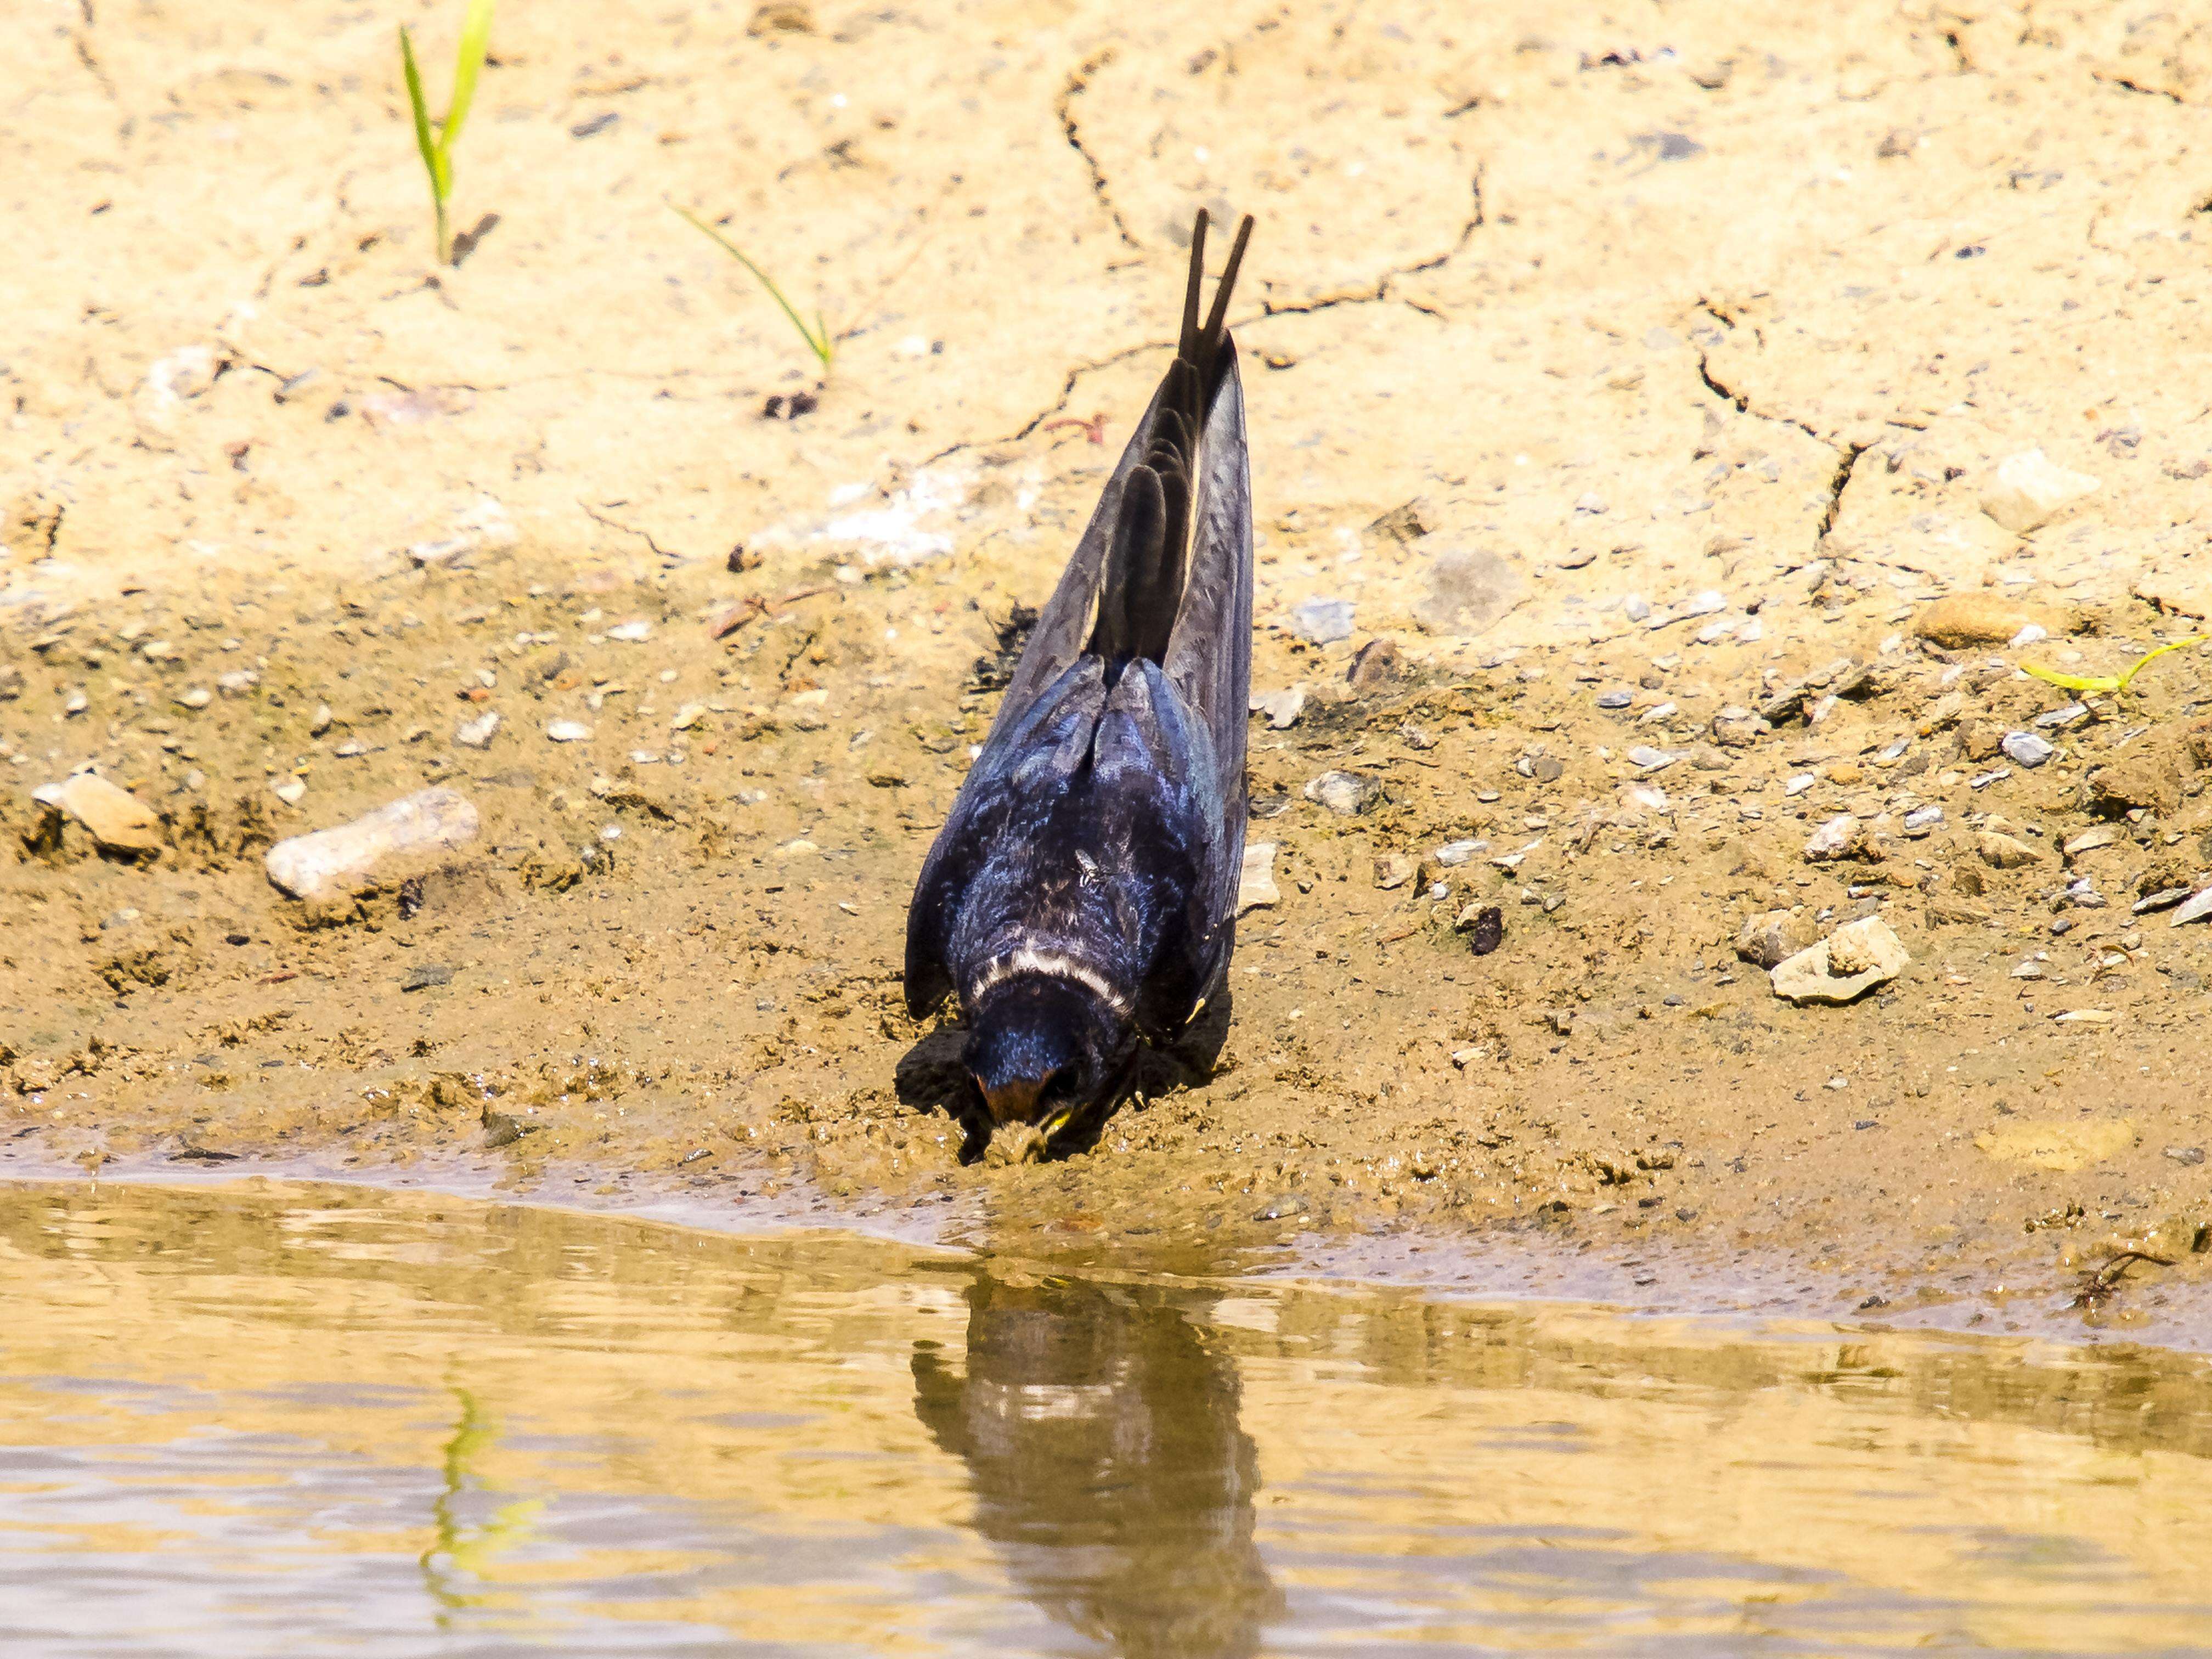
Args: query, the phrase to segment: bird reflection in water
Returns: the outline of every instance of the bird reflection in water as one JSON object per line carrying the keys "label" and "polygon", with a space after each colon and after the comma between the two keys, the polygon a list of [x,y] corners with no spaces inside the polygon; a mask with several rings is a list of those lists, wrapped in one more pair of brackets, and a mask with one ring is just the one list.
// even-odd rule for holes
{"label": "bird reflection in water", "polygon": [[940,1447],[965,1461],[976,1498],[975,1528],[1003,1552],[1020,1589],[1052,1618],[1127,1659],[1243,1659],[1258,1652],[1261,1631],[1285,1607],[1254,1543],[1256,1448],[1238,1424],[1239,1385],[1233,1363],[1206,1350],[1182,1298],[1157,1288],[1091,1283],[1054,1277],[1018,1284],[982,1274],[971,1282],[964,1374],[932,1343],[915,1345],[916,1413]]}

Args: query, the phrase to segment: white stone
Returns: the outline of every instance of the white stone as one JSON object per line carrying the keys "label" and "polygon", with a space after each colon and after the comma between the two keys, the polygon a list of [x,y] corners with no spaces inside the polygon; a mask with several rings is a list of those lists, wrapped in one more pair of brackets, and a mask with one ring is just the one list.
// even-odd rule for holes
{"label": "white stone", "polygon": [[607,629],[605,635],[606,639],[624,642],[643,642],[651,637],[653,632],[651,623],[643,620],[633,620],[618,624]]}
{"label": "white stone", "polygon": [[2015,453],[2001,462],[1981,501],[1984,512],[2001,526],[2022,536],[2045,524],[2100,488],[2100,480],[2094,476],[2071,471],[2051,462],[2039,447]]}
{"label": "white stone", "polygon": [[455,729],[454,740],[463,746],[478,750],[487,750],[501,722],[501,716],[496,711],[487,711],[477,719],[460,723]]}
{"label": "white stone", "polygon": [[545,728],[545,735],[549,740],[558,743],[588,741],[592,737],[592,729],[590,726],[571,720],[558,720],[549,723]]}
{"label": "white stone", "polygon": [[1297,722],[1306,703],[1308,696],[1306,687],[1303,684],[1270,693],[1255,695],[1251,700],[1250,709],[1265,715],[1273,729],[1288,729]]}
{"label": "white stone", "polygon": [[1840,928],[1828,938],[1777,964],[1770,973],[1774,994],[1795,1003],[1843,1004],[1895,977],[1911,958],[1890,927],[1878,917],[1867,917]]}
{"label": "white stone", "polygon": [[1255,908],[1271,908],[1279,902],[1280,895],[1273,873],[1278,850],[1276,842],[1249,842],[1243,850],[1235,909],[1240,916]]}
{"label": "white stone", "polygon": [[1808,861],[1821,861],[1838,857],[1851,845],[1858,829],[1858,822],[1853,815],[1846,813],[1833,817],[1822,824],[1808,841],[1802,855]]}
{"label": "white stone", "polygon": [[264,863],[270,882],[294,897],[306,899],[349,889],[369,874],[379,863],[397,854],[455,848],[473,841],[479,830],[479,817],[475,805],[453,790],[434,787],[391,803],[343,826],[287,839],[270,848]]}

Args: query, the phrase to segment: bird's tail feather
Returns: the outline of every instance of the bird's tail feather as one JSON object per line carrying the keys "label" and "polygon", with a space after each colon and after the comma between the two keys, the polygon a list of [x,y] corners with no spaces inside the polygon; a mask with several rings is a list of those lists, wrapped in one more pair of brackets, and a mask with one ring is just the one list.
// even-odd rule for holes
{"label": "bird's tail feather", "polygon": [[[1166,653],[1182,603],[1200,443],[1221,380],[1220,366],[1227,308],[1254,223],[1249,216],[1242,221],[1208,313],[1200,321],[1207,216],[1201,208],[1195,220],[1177,356],[1167,372],[1157,398],[1152,439],[1141,466],[1124,484],[1115,507],[1118,516],[1102,575],[1093,630],[1086,649],[1114,665],[1138,656],[1160,661]],[[1138,471],[1150,475],[1153,483],[1137,488]]]}

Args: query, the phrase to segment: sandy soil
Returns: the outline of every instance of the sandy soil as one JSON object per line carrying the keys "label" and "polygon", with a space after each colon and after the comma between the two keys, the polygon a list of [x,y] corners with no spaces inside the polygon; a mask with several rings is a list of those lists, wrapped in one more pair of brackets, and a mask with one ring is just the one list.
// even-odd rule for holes
{"label": "sandy soil", "polygon": [[[17,1164],[248,1158],[368,1171],[411,1164],[586,1190],[774,1198],[1004,1231],[1293,1237],[1353,1261],[1360,1235],[1484,1240],[1514,1228],[1617,1261],[1788,1261],[1818,1307],[2014,1324],[2106,1271],[2087,1317],[2160,1330],[2211,1301],[2212,1138],[2197,1066],[2212,930],[2132,907],[2212,870],[2212,667],[2178,653],[2079,715],[2019,662],[2106,674],[2212,612],[2212,26],[2105,5],[1493,7],[704,7],[670,15],[546,3],[505,15],[457,166],[457,222],[500,216],[459,269],[435,270],[392,34],[410,21],[442,88],[454,16],[418,7],[273,13],[50,4],[0,82],[10,247],[0,476],[0,1060]],[[941,1106],[956,1036],[907,1020],[896,981],[905,896],[1018,641],[1162,362],[1191,206],[1259,216],[1243,313],[1262,562],[1255,690],[1305,693],[1255,730],[1251,781],[1279,896],[1247,917],[1225,1044],[1212,1064],[1164,1057],[1094,1148],[1049,1167],[971,1167]],[[272,840],[340,823],[432,781],[461,790],[484,820],[466,851],[312,907],[273,890],[260,861]],[[1878,915],[1911,962],[1850,1006],[1789,1004],[1735,947],[1747,919],[1780,909],[1792,943]],[[667,203],[714,215],[842,335],[818,405],[793,420],[763,412],[817,377],[770,303]],[[111,854],[32,793],[92,767],[160,815],[157,854]],[[2063,487],[2032,513],[2009,483],[2023,467]],[[1502,910],[1503,945],[1474,955],[1483,907]]]}

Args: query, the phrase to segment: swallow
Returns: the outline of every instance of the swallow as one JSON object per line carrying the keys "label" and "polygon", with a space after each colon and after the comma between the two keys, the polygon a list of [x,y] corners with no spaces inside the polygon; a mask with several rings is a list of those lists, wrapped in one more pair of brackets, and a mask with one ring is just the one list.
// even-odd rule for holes
{"label": "swallow", "polygon": [[1109,1112],[1132,1085],[1139,1046],[1172,1042],[1218,993],[1229,967],[1247,811],[1244,775],[1254,584],[1249,472],[1237,351],[1224,319],[1253,221],[1242,221],[1207,313],[1200,316],[1207,216],[1195,218],[1177,351],[1120,459],[1083,536],[1034,627],[986,739],[922,867],[908,911],[904,985],[909,1011],[920,1019],[956,992],[968,1030],[962,1060],[991,1130],[1028,1125],[1045,1140]]}

